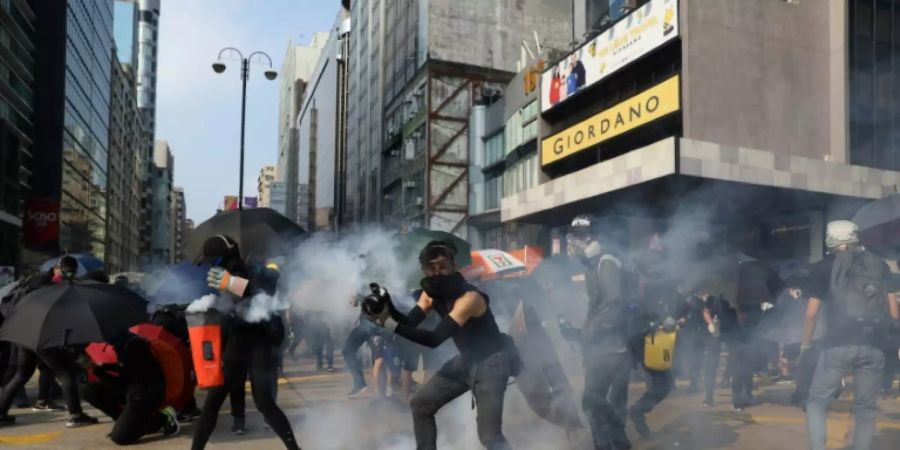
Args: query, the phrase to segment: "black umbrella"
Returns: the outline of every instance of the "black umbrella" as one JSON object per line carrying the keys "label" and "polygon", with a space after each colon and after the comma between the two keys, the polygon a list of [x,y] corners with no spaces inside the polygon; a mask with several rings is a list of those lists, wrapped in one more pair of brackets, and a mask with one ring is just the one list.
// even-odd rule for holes
{"label": "black umbrella", "polygon": [[868,203],[859,210],[853,218],[853,222],[859,227],[860,239],[867,248],[885,257],[896,257],[900,252],[900,194],[895,193],[879,200]]}
{"label": "black umbrella", "polygon": [[238,242],[242,256],[247,257],[265,258],[275,256],[283,256],[290,251],[294,240],[305,233],[300,226],[271,208],[256,208],[252,209],[236,210],[221,213],[202,223],[192,232],[188,241],[186,254],[197,259],[202,253],[203,245],[206,240],[217,235],[228,235]]}
{"label": "black umbrella", "polygon": [[18,301],[0,329],[0,340],[13,342],[34,350],[105,341],[122,333],[130,327],[147,321],[147,303],[138,295],[127,289],[112,285],[92,282],[66,282],[38,289],[26,295]]}

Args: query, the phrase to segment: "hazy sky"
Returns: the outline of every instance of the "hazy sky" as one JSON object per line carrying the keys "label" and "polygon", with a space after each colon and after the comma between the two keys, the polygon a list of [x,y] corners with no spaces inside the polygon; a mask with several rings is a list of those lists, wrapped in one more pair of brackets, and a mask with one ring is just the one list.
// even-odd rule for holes
{"label": "hazy sky", "polygon": [[[210,67],[222,47],[237,47],[246,55],[258,49],[271,55],[275,69],[280,70],[289,38],[306,44],[314,32],[328,30],[334,23],[340,3],[336,0],[163,0],[161,5],[157,98],[157,121],[156,138],[169,141],[174,153],[175,184],[185,189],[188,216],[198,224],[212,216],[225,195],[237,195],[240,127],[241,85],[239,75],[240,62],[230,62],[224,74],[215,74]],[[256,196],[258,172],[262,166],[277,163],[278,102],[279,80],[269,81],[263,77],[264,66],[252,66],[248,87],[244,196]]]}

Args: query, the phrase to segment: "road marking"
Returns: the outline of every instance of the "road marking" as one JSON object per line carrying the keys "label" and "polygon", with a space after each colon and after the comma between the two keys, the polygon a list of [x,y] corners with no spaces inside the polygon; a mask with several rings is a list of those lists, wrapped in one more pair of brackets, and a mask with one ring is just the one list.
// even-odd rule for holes
{"label": "road marking", "polygon": [[58,438],[63,432],[50,432],[48,433],[44,433],[25,435],[20,435],[6,436],[0,435],[0,444],[19,445],[29,445],[49,442]]}

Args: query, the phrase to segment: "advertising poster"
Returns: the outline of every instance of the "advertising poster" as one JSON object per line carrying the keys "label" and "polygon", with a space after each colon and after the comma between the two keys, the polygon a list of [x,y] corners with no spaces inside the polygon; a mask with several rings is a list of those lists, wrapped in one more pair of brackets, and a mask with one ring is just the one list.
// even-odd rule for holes
{"label": "advertising poster", "polygon": [[587,43],[542,74],[541,82],[541,102],[542,112],[546,112],[576,94],[581,90],[598,82],[620,69],[673,39],[679,35],[677,0],[652,0],[623,19],[614,26]]}

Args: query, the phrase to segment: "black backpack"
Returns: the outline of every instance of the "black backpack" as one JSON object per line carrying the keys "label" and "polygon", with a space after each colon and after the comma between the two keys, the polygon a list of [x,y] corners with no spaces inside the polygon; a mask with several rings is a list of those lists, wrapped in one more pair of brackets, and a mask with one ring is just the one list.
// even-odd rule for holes
{"label": "black backpack", "polygon": [[887,288],[884,284],[886,265],[880,258],[867,251],[836,253],[831,275],[830,290],[831,304],[827,307],[835,308],[833,317],[840,323],[835,324],[842,330],[860,333],[869,337],[879,337],[890,331],[891,323],[887,301]]}

